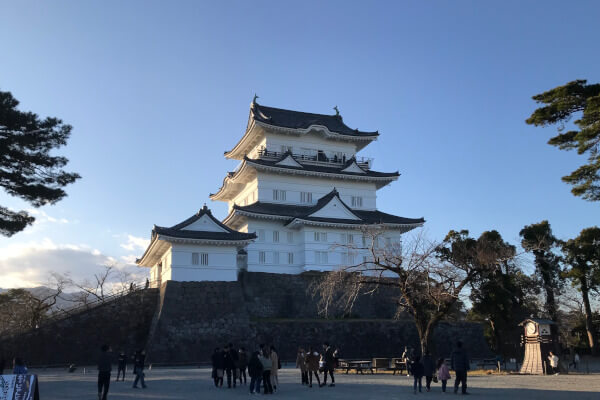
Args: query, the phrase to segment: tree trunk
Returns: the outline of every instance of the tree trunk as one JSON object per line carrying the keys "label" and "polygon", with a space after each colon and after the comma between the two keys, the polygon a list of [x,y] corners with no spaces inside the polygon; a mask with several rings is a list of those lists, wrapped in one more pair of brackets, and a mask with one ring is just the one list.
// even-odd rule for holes
{"label": "tree trunk", "polygon": [[590,348],[592,355],[597,355],[598,351],[595,345],[596,343],[596,333],[593,325],[592,316],[592,312],[589,299],[589,290],[586,277],[584,276],[580,278],[582,298],[584,304],[585,314],[586,329]]}

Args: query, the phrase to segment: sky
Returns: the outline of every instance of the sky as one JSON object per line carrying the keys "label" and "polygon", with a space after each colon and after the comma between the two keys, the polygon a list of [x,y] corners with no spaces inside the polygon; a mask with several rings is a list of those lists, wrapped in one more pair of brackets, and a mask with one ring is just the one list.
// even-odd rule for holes
{"label": "sky", "polygon": [[[91,276],[103,264],[112,262],[140,273],[131,263],[145,251],[153,224],[171,226],[190,216],[206,203],[220,219],[226,216],[226,203],[209,201],[208,195],[217,191],[227,171],[235,169],[237,161],[222,157],[243,135],[254,93],[263,105],[332,115],[337,104],[346,124],[364,131],[379,130],[381,136],[358,155],[374,158],[374,170],[401,172],[399,180],[378,191],[378,209],[406,217],[425,217],[427,235],[440,241],[450,229],[468,229],[473,236],[494,228],[515,245],[522,226],[548,219],[557,237],[567,239],[600,222],[600,205],[574,197],[560,178],[584,163],[586,158],[545,144],[557,129],[530,127],[523,122],[537,106],[531,96],[576,79],[600,82],[600,52],[598,47],[600,3],[593,1],[451,1],[301,1],[183,1],[102,1],[0,1],[0,90],[13,92],[22,109],[60,118],[74,128],[68,145],[57,152],[70,158],[67,170],[78,172],[83,178],[67,187],[68,197],[54,205],[32,210],[38,222],[10,238],[0,237],[0,287],[34,286],[44,282],[50,272],[69,273],[75,277]],[[19,210],[33,207],[0,191],[0,204]]]}

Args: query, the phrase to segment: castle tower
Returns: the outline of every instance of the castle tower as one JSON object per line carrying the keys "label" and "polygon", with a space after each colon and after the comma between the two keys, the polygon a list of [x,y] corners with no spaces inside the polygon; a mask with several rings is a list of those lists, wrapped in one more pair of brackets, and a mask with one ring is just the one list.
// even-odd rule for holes
{"label": "castle tower", "polygon": [[342,265],[352,265],[365,261],[369,252],[364,250],[354,250],[346,244],[354,244],[358,247],[367,247],[362,231],[369,226],[382,230],[375,245],[384,246],[400,241],[400,234],[424,224],[424,219],[405,218],[378,211],[376,204],[376,191],[398,179],[399,172],[378,172],[371,169],[372,160],[358,157],[357,153],[379,137],[379,132],[365,132],[349,128],[343,121],[336,108],[336,115],[315,114],[268,107],[252,101],[246,132],[233,149],[225,153],[225,157],[242,161],[235,170],[227,174],[220,189],[209,197],[213,200],[228,202],[229,212],[223,223],[233,229],[248,233],[255,232],[258,239],[247,246],[247,269],[251,271],[296,274],[310,270],[328,271]]}

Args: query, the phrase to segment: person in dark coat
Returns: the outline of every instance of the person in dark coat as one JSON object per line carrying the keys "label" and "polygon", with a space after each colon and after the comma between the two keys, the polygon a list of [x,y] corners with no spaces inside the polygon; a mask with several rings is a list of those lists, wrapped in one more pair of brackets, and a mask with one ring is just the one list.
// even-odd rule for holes
{"label": "person in dark coat", "polygon": [[431,388],[431,383],[433,379],[433,376],[435,372],[435,367],[433,358],[429,350],[426,350],[425,354],[421,360],[423,367],[423,373],[426,379],[426,391],[429,392]]}
{"label": "person in dark coat", "polygon": [[451,367],[455,372],[455,376],[454,391],[455,395],[458,391],[459,383],[463,384],[461,388],[463,394],[467,394],[467,372],[470,368],[469,358],[466,352],[463,348],[463,345],[461,341],[456,342],[456,349],[452,352],[451,359]]}
{"label": "person in dark coat", "polygon": [[237,374],[237,370],[236,366],[238,359],[238,353],[230,342],[226,347],[224,352],[225,364],[225,371],[227,376],[228,388],[232,388],[232,374],[233,376],[233,387],[236,387]]}
{"label": "person in dark coat", "polygon": [[323,347],[324,351],[324,375],[323,386],[327,385],[327,374],[329,373],[331,380],[331,384],[328,386],[332,387],[335,386],[334,371],[335,365],[334,350],[328,343],[324,343]]}
{"label": "person in dark coat", "polygon": [[260,394],[260,387],[261,381],[263,374],[263,365],[259,358],[259,352],[255,350],[250,358],[247,366],[249,375],[251,380],[250,385],[250,393],[253,394],[255,393]]}
{"label": "person in dark coat", "polygon": [[118,371],[116,380],[118,383],[120,374],[122,373],[122,381],[124,381],[126,368],[127,361],[127,357],[124,351],[119,352],[118,361]]}
{"label": "person in dark coat", "polygon": [[238,356],[238,375],[240,383],[241,386],[242,382],[242,377],[243,379],[243,383],[247,385],[246,370],[248,363],[248,355],[245,349],[243,347],[239,349]]}
{"label": "person in dark coat", "polygon": [[308,371],[309,381],[309,387],[312,387],[312,381],[313,373],[316,378],[320,388],[322,386],[320,380],[318,372],[319,370],[319,364],[320,356],[317,351],[313,351],[311,347],[309,347],[306,357],[306,366]]}
{"label": "person in dark coat", "polygon": [[417,392],[417,385],[420,393],[422,390],[422,378],[424,374],[424,368],[422,362],[421,364],[420,356],[416,356],[410,365],[410,371],[414,378],[414,386],[413,386],[415,395]]}
{"label": "person in dark coat", "polygon": [[134,369],[135,379],[133,383],[133,388],[138,388],[137,384],[140,380],[143,389],[147,387],[144,379],[145,375],[143,371],[145,362],[145,351],[143,350],[136,353],[134,364]]}
{"label": "person in dark coat", "polygon": [[213,371],[212,369],[212,377],[214,381],[215,387],[222,387],[223,383],[223,379],[225,364],[224,353],[217,347],[214,351],[211,357]]}
{"label": "person in dark coat", "polygon": [[101,348],[101,352],[100,356],[98,360],[98,380],[97,384],[98,388],[98,400],[107,400],[107,395],[109,390],[110,382],[110,377],[112,368],[112,364],[111,355],[109,352],[109,346],[105,344]]}

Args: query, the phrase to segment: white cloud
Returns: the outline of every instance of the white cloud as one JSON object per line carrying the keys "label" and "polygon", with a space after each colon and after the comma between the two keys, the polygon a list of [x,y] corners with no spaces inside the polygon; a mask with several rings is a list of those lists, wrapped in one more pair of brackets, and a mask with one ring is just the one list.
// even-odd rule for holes
{"label": "white cloud", "polygon": [[62,225],[71,223],[68,219],[64,218],[56,218],[49,215],[42,210],[38,209],[27,209],[26,211],[30,214],[36,218],[33,224],[25,229],[22,233],[29,234],[38,232],[44,229],[44,227],[50,224],[57,224]]}
{"label": "white cloud", "polygon": [[122,244],[119,246],[129,251],[133,251],[138,250],[143,251],[147,248],[150,243],[150,240],[139,237],[138,237],[131,235],[127,235],[127,243]]}
{"label": "white cloud", "polygon": [[48,238],[42,240],[23,243],[16,243],[0,248],[0,288],[21,287],[31,287],[44,284],[51,272],[56,272],[62,274],[69,274],[74,280],[79,281],[90,278],[99,271],[102,266],[108,264],[113,264],[120,270],[133,274],[136,280],[142,280],[146,274],[146,270],[132,266],[128,263],[117,262],[116,258],[103,254],[98,250],[84,244],[57,244]]}

